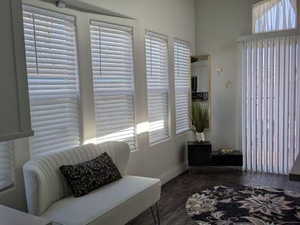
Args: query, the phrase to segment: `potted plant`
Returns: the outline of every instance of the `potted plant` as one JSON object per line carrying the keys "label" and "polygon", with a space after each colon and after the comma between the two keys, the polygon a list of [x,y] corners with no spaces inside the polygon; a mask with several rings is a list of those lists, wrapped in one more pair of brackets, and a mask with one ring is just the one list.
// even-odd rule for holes
{"label": "potted plant", "polygon": [[193,102],[192,105],[192,129],[195,135],[197,141],[201,142],[205,141],[205,136],[204,131],[209,128],[209,115],[207,107],[204,106],[200,103],[202,102]]}

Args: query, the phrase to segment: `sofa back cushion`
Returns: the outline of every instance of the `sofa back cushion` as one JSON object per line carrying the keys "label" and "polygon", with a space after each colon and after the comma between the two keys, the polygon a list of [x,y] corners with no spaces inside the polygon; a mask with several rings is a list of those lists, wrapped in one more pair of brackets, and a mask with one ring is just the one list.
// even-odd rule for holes
{"label": "sofa back cushion", "polygon": [[125,175],[130,152],[128,144],[121,142],[107,142],[99,145],[89,144],[78,147],[65,151],[49,153],[36,157],[27,162],[23,167],[27,202],[28,210],[31,214],[39,216],[49,207],[55,202],[71,194],[70,190],[64,178],[58,169],[63,165],[76,164],[90,160],[95,158],[104,152],[108,153],[116,165],[123,176]]}

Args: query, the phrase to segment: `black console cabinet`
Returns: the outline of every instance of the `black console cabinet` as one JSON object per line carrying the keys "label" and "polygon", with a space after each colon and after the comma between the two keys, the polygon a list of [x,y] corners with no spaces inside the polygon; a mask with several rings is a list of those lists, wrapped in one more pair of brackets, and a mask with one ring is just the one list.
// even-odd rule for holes
{"label": "black console cabinet", "polygon": [[195,167],[198,166],[202,166],[206,165],[210,162],[211,154],[212,150],[210,142],[188,142],[188,162],[189,166]]}
{"label": "black console cabinet", "polygon": [[210,165],[213,166],[242,166],[243,164],[243,157],[241,152],[236,150],[229,153],[223,153],[220,151],[216,151],[212,152]]}
{"label": "black console cabinet", "polygon": [[220,151],[212,151],[211,143],[209,142],[188,142],[187,145],[188,145],[187,150],[188,148],[188,164],[190,167],[209,166],[242,166],[243,164],[243,157],[241,152],[239,151],[233,151],[228,153],[224,153]]}

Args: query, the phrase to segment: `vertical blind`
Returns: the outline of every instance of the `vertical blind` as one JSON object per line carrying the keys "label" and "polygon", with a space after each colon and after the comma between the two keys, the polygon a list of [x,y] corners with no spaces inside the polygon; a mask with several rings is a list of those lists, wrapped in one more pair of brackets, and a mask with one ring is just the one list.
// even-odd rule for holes
{"label": "vertical blind", "polygon": [[75,21],[74,17],[61,14],[50,11],[32,7],[27,5],[23,5],[23,13],[27,69],[30,100],[32,125],[35,135],[31,139],[31,152],[33,155],[51,151],[67,149],[80,144],[79,117],[79,110],[78,67],[76,43]]}
{"label": "vertical blind", "polygon": [[296,28],[297,22],[297,0],[265,0],[258,3],[253,6],[253,33],[266,32],[284,30]]}
{"label": "vertical blind", "polygon": [[145,37],[146,53],[146,62],[147,84],[148,113],[149,127],[149,140],[150,144],[163,140],[169,137],[169,112],[168,107],[169,91],[168,68],[168,46],[167,37],[163,35],[158,34],[151,32],[147,32]]}
{"label": "vertical blind", "polygon": [[130,146],[131,150],[136,150],[135,114],[134,99],[134,78],[133,55],[133,31],[131,27],[117,25],[96,21],[91,21],[90,27],[91,39],[92,65],[96,121],[96,134],[98,142],[111,141],[126,141]]}
{"label": "vertical blind", "polygon": [[10,142],[1,142],[0,145],[0,190],[1,190],[8,187],[13,184],[13,176],[12,172],[13,166],[13,160],[11,147],[12,143]]}
{"label": "vertical blind", "polygon": [[299,152],[300,146],[300,72],[299,64],[300,56],[300,36],[287,36],[282,37],[248,40],[241,42],[242,60],[242,74],[243,106],[243,122],[242,145],[244,152],[244,168],[251,171],[268,172],[282,174],[288,174]]}
{"label": "vertical blind", "polygon": [[174,55],[175,77],[175,87],[176,109],[176,134],[186,131],[190,128],[189,113],[189,96],[191,78],[190,73],[191,75],[190,66],[191,68],[190,56],[191,56],[189,44],[183,41],[176,40],[174,43]]}

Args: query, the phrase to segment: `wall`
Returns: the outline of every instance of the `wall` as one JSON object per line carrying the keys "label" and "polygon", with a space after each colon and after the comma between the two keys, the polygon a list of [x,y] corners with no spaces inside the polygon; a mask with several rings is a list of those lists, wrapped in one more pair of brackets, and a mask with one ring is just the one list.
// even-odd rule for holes
{"label": "wall", "polygon": [[[194,0],[121,0],[114,0],[92,1],[84,0],[86,2],[121,13],[136,18],[135,24],[137,33],[135,37],[135,44],[136,84],[136,119],[138,123],[147,121],[147,108],[145,92],[146,88],[144,45],[144,34],[146,29],[162,33],[169,36],[170,45],[172,46],[173,36],[190,42],[193,50],[195,43],[194,4]],[[143,133],[138,136],[138,141],[139,151],[133,152],[130,157],[129,170],[130,174],[154,177],[160,177],[164,183],[185,170],[185,157],[184,153],[185,143],[188,134],[175,135],[175,123],[174,88],[170,88],[170,112],[171,124],[170,131],[171,137],[167,141],[153,146],[149,146],[147,133]],[[20,139],[15,142],[15,186],[12,188],[0,193],[0,204],[4,204],[19,209],[26,210],[26,205],[22,172],[22,166],[29,158],[28,138]],[[92,138],[95,132],[94,120],[93,115],[94,112],[91,89],[91,76],[88,63],[86,59],[80,58],[81,65],[80,70],[88,73],[81,73],[81,96],[84,101],[82,101],[82,115],[84,119],[83,128],[83,135],[85,140]],[[169,58],[170,83],[174,85],[173,70],[173,63],[172,50],[170,47]],[[80,26],[78,31],[81,38],[88,39],[88,34],[83,32],[87,27]],[[88,54],[87,49],[88,45],[83,45],[79,44],[79,52]],[[48,3],[38,3],[44,6],[46,5],[54,9],[56,9]],[[81,24],[82,20],[77,22]]]}
{"label": "wall", "polygon": [[[196,0],[195,14],[196,18],[196,51],[197,55],[211,55],[212,77],[212,128],[210,134],[214,150],[224,147],[232,147],[236,149],[241,149],[241,132],[240,128],[241,124],[240,109],[240,88],[238,72],[238,45],[236,41],[240,36],[250,34],[251,32],[251,13],[252,5],[256,0],[228,0],[224,1],[216,0]],[[217,69],[222,69],[222,72],[217,72]]]}

